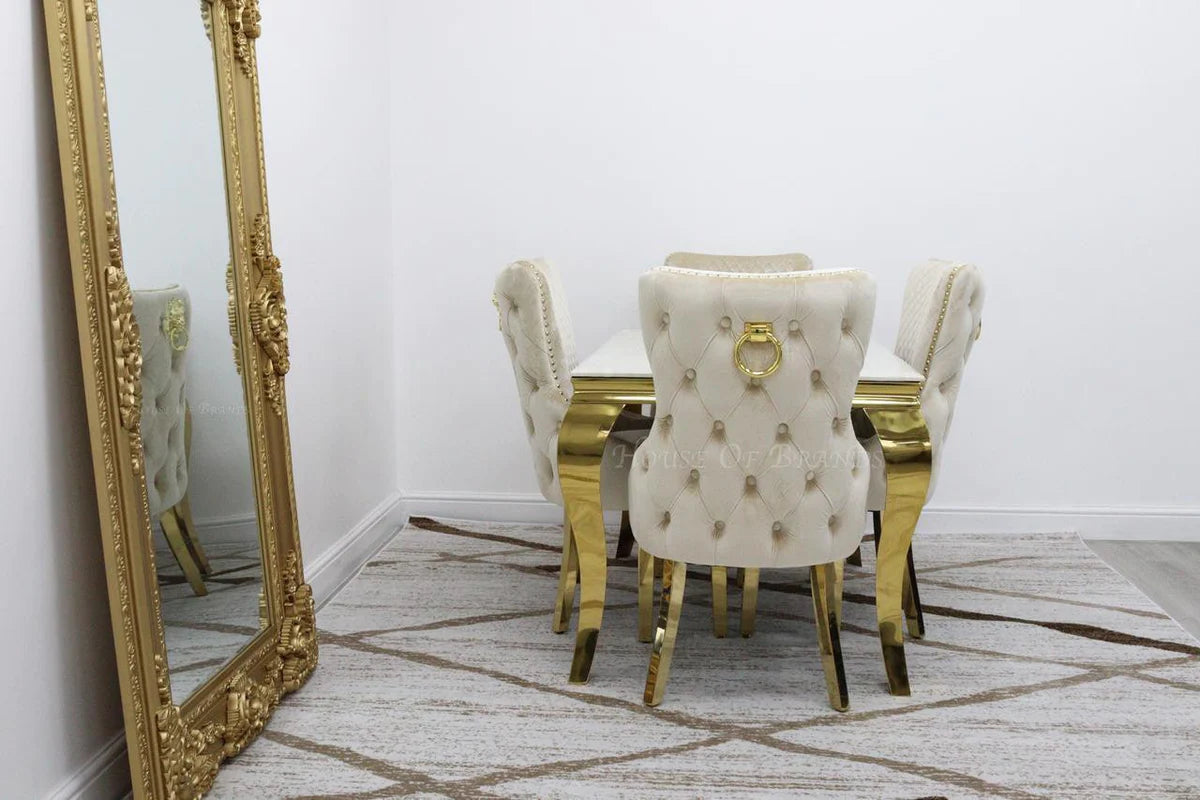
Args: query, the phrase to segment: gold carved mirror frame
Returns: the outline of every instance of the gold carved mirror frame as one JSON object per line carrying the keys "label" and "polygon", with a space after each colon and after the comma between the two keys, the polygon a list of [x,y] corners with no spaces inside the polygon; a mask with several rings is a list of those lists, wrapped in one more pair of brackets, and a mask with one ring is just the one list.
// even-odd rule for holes
{"label": "gold carved mirror frame", "polygon": [[221,761],[240,752],[261,730],[282,696],[301,687],[318,662],[312,591],[304,580],[297,526],[284,383],[289,367],[286,311],[279,260],[273,255],[268,211],[256,47],[261,30],[258,0],[203,0],[212,29],[232,255],[230,316],[245,389],[264,575],[265,625],[247,646],[178,706],[173,703],[151,534],[141,440],[141,342],[123,264],[102,57],[97,0],[44,0],[85,390],[111,612],[134,798],[197,798],[211,786]]}

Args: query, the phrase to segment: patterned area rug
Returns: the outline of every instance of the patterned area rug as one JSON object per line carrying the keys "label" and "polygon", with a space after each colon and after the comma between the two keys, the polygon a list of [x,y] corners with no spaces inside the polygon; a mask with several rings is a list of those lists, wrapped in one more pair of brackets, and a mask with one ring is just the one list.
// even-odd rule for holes
{"label": "patterned area rug", "polygon": [[636,642],[635,559],[612,562],[605,621],[590,684],[573,687],[567,680],[574,636],[550,632],[561,533],[554,527],[415,520],[318,615],[322,646],[319,667],[309,683],[280,707],[261,739],[221,770],[212,798],[320,797],[325,798],[652,798],[1200,798],[1200,646],[1073,535],[924,537],[917,542],[928,638],[907,645],[912,697],[889,696],[874,628],[872,547],[864,547],[864,569],[848,568],[842,642],[850,690],[851,710],[841,715],[828,708],[807,591],[807,571],[763,573],[756,635],[746,640],[736,634],[737,592],[730,587],[730,638],[712,637],[708,582],[702,568],[692,577],[664,705],[650,710],[640,702],[650,646]]}

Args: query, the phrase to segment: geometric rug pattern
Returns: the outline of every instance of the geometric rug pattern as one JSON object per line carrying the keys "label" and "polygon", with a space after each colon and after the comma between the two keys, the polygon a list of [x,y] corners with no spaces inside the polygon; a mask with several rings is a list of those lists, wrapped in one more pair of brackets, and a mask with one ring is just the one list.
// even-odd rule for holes
{"label": "geometric rug pattern", "polygon": [[728,638],[712,637],[708,569],[692,569],[670,679],[663,704],[651,710],[640,702],[650,647],[636,641],[636,558],[611,560],[605,617],[589,684],[567,682],[575,634],[555,635],[549,630],[561,545],[560,527],[415,519],[319,613],[320,663],[308,683],[279,707],[259,740],[221,768],[210,798],[808,798],[1200,798],[1200,645],[1072,534],[1012,536],[926,535],[915,546],[928,636],[905,644],[913,696],[888,695],[874,622],[872,546],[863,545],[863,568],[847,567],[841,641],[850,693],[850,711],[835,713],[827,703],[805,571],[762,571],[756,633],[746,640],[737,633],[738,593],[730,581]]}

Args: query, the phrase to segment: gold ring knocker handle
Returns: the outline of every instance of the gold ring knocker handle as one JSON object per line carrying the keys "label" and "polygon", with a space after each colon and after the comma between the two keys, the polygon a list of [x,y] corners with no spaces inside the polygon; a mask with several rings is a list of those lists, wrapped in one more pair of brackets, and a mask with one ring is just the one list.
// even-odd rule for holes
{"label": "gold ring knocker handle", "polygon": [[[753,378],[761,378],[769,376],[777,370],[781,363],[783,355],[781,343],[773,332],[773,325],[769,322],[746,322],[743,333],[736,342],[733,353],[736,366],[745,374]],[[763,370],[754,370],[746,364],[742,356],[742,347],[747,343],[771,343],[774,348],[774,358],[771,364]]]}

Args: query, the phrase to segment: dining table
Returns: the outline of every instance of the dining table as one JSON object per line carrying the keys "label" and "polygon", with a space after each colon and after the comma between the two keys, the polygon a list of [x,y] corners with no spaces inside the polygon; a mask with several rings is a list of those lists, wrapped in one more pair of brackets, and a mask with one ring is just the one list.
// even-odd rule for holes
{"label": "dining table", "polygon": [[[580,597],[575,647],[570,672],[571,683],[588,682],[604,615],[608,560],[601,496],[602,459],[609,434],[625,407],[654,406],[657,397],[641,329],[629,329],[616,332],[598,349],[578,363],[571,373],[573,393],[558,438],[558,465],[568,534],[564,538],[564,564],[576,563]],[[879,342],[871,340],[865,349],[864,361],[853,399],[854,413],[866,416],[880,441],[887,486],[876,559],[876,616],[888,685],[893,696],[911,694],[904,648],[904,625],[915,639],[923,635],[923,623],[908,578],[912,538],[927,495],[932,467],[932,442],[920,407],[924,375]]]}

